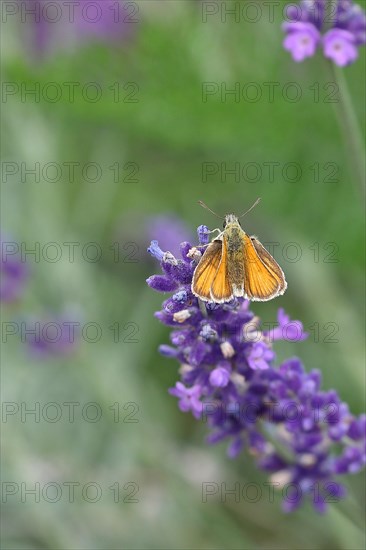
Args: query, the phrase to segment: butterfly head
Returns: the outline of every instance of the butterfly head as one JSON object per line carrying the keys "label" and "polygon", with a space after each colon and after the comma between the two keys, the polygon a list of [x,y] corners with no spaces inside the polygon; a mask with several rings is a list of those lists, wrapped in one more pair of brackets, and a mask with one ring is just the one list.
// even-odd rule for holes
{"label": "butterfly head", "polygon": [[237,216],[233,214],[229,214],[225,216],[225,220],[224,221],[223,226],[224,230],[228,225],[239,225],[241,228],[241,225]]}

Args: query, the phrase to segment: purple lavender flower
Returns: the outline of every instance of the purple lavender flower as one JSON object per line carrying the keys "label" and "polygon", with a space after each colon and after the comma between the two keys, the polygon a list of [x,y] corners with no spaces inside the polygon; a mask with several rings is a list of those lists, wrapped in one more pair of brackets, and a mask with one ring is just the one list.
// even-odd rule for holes
{"label": "purple lavender flower", "polygon": [[0,272],[1,276],[0,285],[0,301],[9,303],[15,301],[21,296],[24,291],[29,278],[29,268],[25,261],[22,261],[18,243],[11,241],[0,236],[1,254]]}
{"label": "purple lavender flower", "polygon": [[177,359],[180,364],[180,381],[168,391],[179,399],[179,409],[205,421],[211,429],[207,440],[212,444],[225,439],[229,440],[228,455],[233,458],[246,448],[254,458],[258,467],[269,474],[271,483],[278,488],[286,488],[283,509],[288,512],[295,510],[307,496],[319,513],[325,512],[328,502],[335,502],[345,496],[345,490],[336,477],[346,473],[358,473],[365,464],[366,416],[354,417],[335,391],[321,392],[321,374],[316,370],[307,373],[298,359],[289,359],[276,368],[272,341],[280,339],[304,340],[307,336],[300,321],[291,321],[282,308],[278,313],[278,327],[269,332],[262,330],[260,320],[250,309],[250,302],[241,298],[235,298],[228,304],[202,303],[191,293],[191,283],[194,270],[208,243],[208,228],[201,225],[198,229],[199,245],[193,246],[187,242],[180,243],[181,259],[161,250],[157,241],[152,242],[148,252],[160,262],[163,274],[151,276],[147,282],[150,287],[161,292],[174,292],[163,303],[162,309],[154,315],[163,323],[173,328],[170,337],[171,345],[160,345],[160,351],[164,356]]}
{"label": "purple lavender flower", "polygon": [[311,23],[301,22],[285,23],[283,27],[287,34],[283,44],[285,49],[289,51],[296,62],[302,61],[307,57],[311,57],[313,56],[320,41],[320,34],[316,27]]}
{"label": "purple lavender flower", "polygon": [[181,382],[177,382],[176,387],[169,390],[169,393],[179,398],[179,407],[181,411],[185,412],[192,411],[192,413],[196,418],[200,418],[202,411],[203,404],[200,400],[201,394],[201,388],[199,385],[188,388],[184,386]]}
{"label": "purple lavender flower", "polygon": [[307,57],[313,56],[318,46],[322,44],[324,56],[330,59],[337,65],[342,67],[354,62],[358,56],[358,46],[366,44],[366,16],[364,10],[358,5],[354,4],[353,0],[337,0],[335,16],[331,22],[327,20],[327,8],[331,3],[327,0],[302,0],[298,6],[291,4],[286,11],[287,20],[283,24],[283,29],[286,34],[283,45],[285,49],[289,51],[296,62],[302,61]]}
{"label": "purple lavender flower", "polygon": [[267,344],[262,341],[254,343],[247,355],[247,359],[248,365],[251,369],[256,370],[264,370],[269,368],[271,363],[275,356],[273,350],[269,348]]}
{"label": "purple lavender flower", "polygon": [[226,387],[230,380],[231,371],[231,367],[230,363],[226,361],[222,361],[220,365],[220,362],[211,372],[209,378],[209,383],[214,387]]}
{"label": "purple lavender flower", "polygon": [[343,67],[355,61],[358,56],[358,50],[355,43],[355,37],[351,32],[340,29],[332,29],[325,34],[323,40],[325,57],[329,58],[336,64]]}

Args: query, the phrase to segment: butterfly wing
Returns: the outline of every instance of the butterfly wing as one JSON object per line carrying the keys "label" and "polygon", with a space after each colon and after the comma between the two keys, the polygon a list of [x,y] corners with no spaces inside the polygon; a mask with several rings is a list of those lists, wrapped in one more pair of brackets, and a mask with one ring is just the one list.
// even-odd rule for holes
{"label": "butterfly wing", "polygon": [[281,268],[268,251],[264,247],[259,241],[259,240],[252,236],[251,240],[255,248],[258,255],[267,268],[273,272],[277,277],[279,281],[279,290],[278,294],[280,295],[284,293],[287,288],[287,283],[283,272]]}
{"label": "butterfly wing", "polygon": [[267,301],[279,295],[283,294],[287,286],[282,270],[272,257],[255,237],[251,238],[245,234],[244,239],[244,288],[246,297],[251,300],[256,301]]}
{"label": "butterfly wing", "polygon": [[228,276],[228,253],[227,240],[224,234],[222,244],[221,259],[211,287],[211,297],[213,301],[217,303],[221,303],[226,302],[231,300],[233,296],[233,288]]}
{"label": "butterfly wing", "polygon": [[222,249],[222,240],[215,240],[208,245],[193,274],[192,287],[191,286],[193,294],[205,301],[211,301],[211,288],[221,261]]}

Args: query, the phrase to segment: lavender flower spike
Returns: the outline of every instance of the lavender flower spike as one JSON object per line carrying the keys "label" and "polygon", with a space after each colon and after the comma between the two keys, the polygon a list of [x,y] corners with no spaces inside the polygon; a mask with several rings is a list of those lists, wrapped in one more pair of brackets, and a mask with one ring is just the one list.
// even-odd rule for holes
{"label": "lavender flower spike", "polygon": [[[331,5],[330,0],[302,0],[298,6],[292,4],[287,7],[286,14],[288,20],[283,23],[282,27],[286,34],[283,45],[285,49],[289,51],[296,62],[300,62],[308,57],[312,57],[320,44],[323,48],[324,57],[331,59],[336,65],[343,67],[354,62],[358,56],[358,47],[366,43],[366,18],[365,11],[351,0],[335,0]],[[333,9],[327,14],[327,6],[336,8],[334,18],[329,22],[326,17],[334,13]]]}
{"label": "lavender flower spike", "polygon": [[229,440],[228,455],[233,458],[246,448],[254,458],[258,467],[269,474],[271,483],[278,488],[287,487],[283,508],[287,513],[295,510],[307,496],[319,513],[324,513],[329,501],[336,501],[345,496],[345,489],[338,481],[338,475],[360,472],[366,461],[366,416],[354,417],[334,390],[325,392],[320,389],[321,379],[320,372],[316,370],[307,373],[298,358],[289,359],[276,368],[274,363],[276,356],[272,346],[276,339],[303,341],[307,336],[300,321],[291,321],[282,308],[278,313],[278,326],[271,331],[262,330],[260,319],[251,311],[249,302],[238,297],[225,304],[200,303],[190,290],[194,270],[208,243],[208,229],[202,225],[198,229],[199,245],[193,246],[186,242],[181,244],[181,259],[159,249],[158,242],[153,242],[149,251],[160,263],[163,274],[150,277],[147,282],[152,288],[161,292],[174,292],[163,302],[162,309],[154,315],[162,322],[173,329],[170,335],[171,345],[162,345],[159,349],[164,356],[178,360],[180,364],[180,380],[168,392],[178,398],[180,410],[206,422],[210,429],[208,440],[212,444],[225,439]]}

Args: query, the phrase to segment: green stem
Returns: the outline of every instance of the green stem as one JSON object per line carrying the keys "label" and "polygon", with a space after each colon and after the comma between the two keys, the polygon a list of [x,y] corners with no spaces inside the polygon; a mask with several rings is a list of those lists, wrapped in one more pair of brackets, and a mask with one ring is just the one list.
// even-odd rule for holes
{"label": "green stem", "polygon": [[274,433],[273,426],[266,421],[260,420],[259,422],[259,426],[262,433],[265,437],[273,446],[277,452],[284,460],[290,464],[295,463],[295,458],[290,450],[284,445],[280,441],[276,433]]}
{"label": "green stem", "polygon": [[335,82],[339,85],[339,101],[336,105],[337,117],[341,127],[343,137],[349,158],[350,166],[354,181],[361,192],[362,196],[365,194],[365,172],[366,168],[365,155],[365,148],[362,134],[353,105],[352,100],[344,73],[342,69],[338,67],[332,62],[330,62],[331,71]]}
{"label": "green stem", "polygon": [[206,306],[204,302],[200,299],[198,300],[199,306],[199,308],[203,316],[207,318],[208,316]]}

